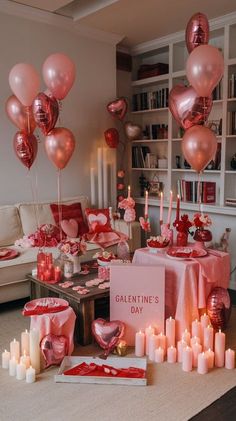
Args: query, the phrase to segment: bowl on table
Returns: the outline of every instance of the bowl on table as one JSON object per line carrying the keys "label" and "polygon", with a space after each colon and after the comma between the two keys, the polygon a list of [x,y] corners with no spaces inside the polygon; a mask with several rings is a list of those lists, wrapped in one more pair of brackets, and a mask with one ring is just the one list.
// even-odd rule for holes
{"label": "bowl on table", "polygon": [[152,253],[165,252],[169,245],[169,239],[163,236],[159,236],[155,237],[150,237],[147,241],[147,246],[150,252]]}

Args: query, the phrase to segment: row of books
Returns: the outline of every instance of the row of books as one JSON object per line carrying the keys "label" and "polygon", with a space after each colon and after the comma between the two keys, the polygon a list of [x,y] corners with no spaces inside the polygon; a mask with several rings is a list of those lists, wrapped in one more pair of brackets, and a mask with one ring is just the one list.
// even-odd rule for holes
{"label": "row of books", "polygon": [[236,207],[236,198],[226,198],[225,203],[226,206],[231,206]]}
{"label": "row of books", "polygon": [[160,139],[167,139],[168,137],[168,125],[162,124],[149,124],[151,125],[146,125],[144,130],[143,131],[143,135],[148,139],[155,139],[153,140]]}
{"label": "row of books", "polygon": [[228,97],[231,98],[236,98],[236,74],[234,73],[230,76],[229,81],[229,88]]}
{"label": "row of books", "polygon": [[177,182],[177,191],[182,201],[186,202],[199,203],[201,198],[201,203],[207,204],[216,202],[216,182],[201,181],[198,187],[198,181],[190,181],[182,179],[178,179]]}
{"label": "row of books", "polygon": [[220,82],[214,89],[212,93],[212,98],[213,102],[215,100],[221,100],[223,96],[223,90],[222,81],[220,81]]}
{"label": "row of books", "polygon": [[144,92],[132,95],[132,111],[140,111],[154,109],[163,108],[168,107],[168,98],[169,92],[168,88],[163,88],[156,91],[150,92]]}
{"label": "row of books", "polygon": [[227,114],[227,126],[228,134],[231,135],[235,135],[236,133],[236,111],[228,111]]}
{"label": "row of books", "polygon": [[150,154],[150,148],[147,146],[136,146],[132,147],[132,168],[147,168],[146,163],[146,158],[147,154]]}

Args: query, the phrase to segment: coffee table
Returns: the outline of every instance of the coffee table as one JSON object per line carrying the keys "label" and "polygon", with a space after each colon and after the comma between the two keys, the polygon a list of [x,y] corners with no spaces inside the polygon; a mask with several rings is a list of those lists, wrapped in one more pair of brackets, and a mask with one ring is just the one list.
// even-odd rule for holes
{"label": "coffee table", "polygon": [[[41,281],[34,276],[30,274],[26,278],[30,281],[31,287],[31,300],[44,297],[53,296],[66,299],[75,312],[77,317],[75,328],[75,338],[78,343],[82,345],[87,345],[91,343],[93,339],[91,329],[91,324],[94,319],[100,316],[101,309],[109,304],[109,300],[110,290],[108,289],[102,290],[97,287],[87,288],[91,291],[86,295],[80,295],[70,287],[66,289],[58,285],[60,284],[52,284]],[[91,272],[87,275],[76,275],[69,279],[74,282],[74,286],[85,286],[85,282],[97,277],[97,269],[91,269]],[[96,308],[99,310],[96,312]]]}

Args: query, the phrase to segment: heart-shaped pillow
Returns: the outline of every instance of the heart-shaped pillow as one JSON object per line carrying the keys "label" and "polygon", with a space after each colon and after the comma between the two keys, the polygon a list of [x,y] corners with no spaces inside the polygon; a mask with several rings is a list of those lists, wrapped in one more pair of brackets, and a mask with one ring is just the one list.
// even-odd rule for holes
{"label": "heart-shaped pillow", "polygon": [[123,337],[125,330],[125,326],[123,322],[117,320],[108,322],[102,318],[98,318],[92,322],[92,332],[95,339],[101,348],[105,349],[107,354],[113,349],[114,349],[119,340]]}
{"label": "heart-shaped pillow", "polygon": [[98,213],[97,215],[90,213],[88,216],[88,220],[91,225],[95,223],[101,225],[106,225],[107,223],[107,219],[106,215],[105,215],[102,213]]}
{"label": "heart-shaped pillow", "polygon": [[71,219],[67,220],[62,220],[60,224],[63,231],[68,237],[72,238],[76,238],[78,234],[78,222],[74,219]]}

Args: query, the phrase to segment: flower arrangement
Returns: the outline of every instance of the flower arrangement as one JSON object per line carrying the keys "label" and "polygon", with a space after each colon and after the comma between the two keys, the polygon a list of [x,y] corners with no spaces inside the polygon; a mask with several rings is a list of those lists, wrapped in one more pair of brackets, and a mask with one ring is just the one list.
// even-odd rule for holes
{"label": "flower arrangement", "polygon": [[189,233],[189,230],[193,224],[189,219],[188,215],[187,214],[183,214],[180,219],[175,221],[173,224],[173,225],[176,229],[179,232],[183,232],[187,234]]}
{"label": "flower arrangement", "polygon": [[116,259],[116,257],[112,252],[104,251],[99,251],[101,252],[97,252],[93,257],[93,258],[98,259],[105,262],[109,262],[114,259]]}
{"label": "flower arrangement", "polygon": [[59,250],[63,253],[69,255],[67,254],[74,256],[79,256],[86,253],[87,246],[82,236],[80,239],[72,240],[66,239],[61,241],[58,245]]}
{"label": "flower arrangement", "polygon": [[124,217],[124,221],[128,223],[135,221],[136,215],[135,208],[134,210],[135,204],[135,202],[133,198],[131,197],[127,197],[129,198],[123,199],[120,203],[119,201],[118,207],[119,209],[123,209],[125,210]]}
{"label": "flower arrangement", "polygon": [[193,226],[197,229],[203,229],[211,225],[213,223],[207,214],[205,215],[201,213],[195,213],[194,216],[193,220],[192,225]]}

